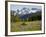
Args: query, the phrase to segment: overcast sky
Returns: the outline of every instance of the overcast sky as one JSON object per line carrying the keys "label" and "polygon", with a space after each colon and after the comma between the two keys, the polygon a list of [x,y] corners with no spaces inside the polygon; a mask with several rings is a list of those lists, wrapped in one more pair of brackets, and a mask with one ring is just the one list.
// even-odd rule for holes
{"label": "overcast sky", "polygon": [[29,8],[31,10],[33,8],[41,9],[41,6],[31,5],[19,5],[11,4],[10,7],[10,9],[16,11],[16,9],[19,9],[20,10],[24,7]]}

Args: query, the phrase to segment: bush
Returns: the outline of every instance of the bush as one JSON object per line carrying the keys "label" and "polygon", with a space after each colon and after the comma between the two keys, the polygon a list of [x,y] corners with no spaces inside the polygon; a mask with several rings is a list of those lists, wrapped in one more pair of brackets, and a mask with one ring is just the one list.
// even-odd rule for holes
{"label": "bush", "polygon": [[24,23],[20,24],[24,26],[26,25],[28,25]]}

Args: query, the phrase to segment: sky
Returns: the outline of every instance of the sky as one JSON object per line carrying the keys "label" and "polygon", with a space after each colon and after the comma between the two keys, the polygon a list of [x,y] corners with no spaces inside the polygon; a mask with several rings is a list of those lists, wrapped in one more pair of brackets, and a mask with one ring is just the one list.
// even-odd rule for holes
{"label": "sky", "polygon": [[23,7],[29,8],[31,11],[31,8],[34,8],[41,9],[41,6],[31,5],[19,5],[11,4],[10,9],[15,11],[17,9],[21,10]]}

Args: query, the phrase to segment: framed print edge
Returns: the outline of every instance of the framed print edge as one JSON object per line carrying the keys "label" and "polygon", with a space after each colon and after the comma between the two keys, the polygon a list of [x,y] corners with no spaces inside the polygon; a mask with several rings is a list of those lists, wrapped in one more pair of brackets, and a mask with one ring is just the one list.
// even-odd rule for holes
{"label": "framed print edge", "polygon": [[8,11],[7,5],[8,5],[7,1],[5,1],[5,36],[9,35],[8,34],[8,28],[7,30],[8,26],[8,13],[7,15]]}
{"label": "framed print edge", "polygon": [[[18,1],[5,1],[5,36],[18,36],[29,35],[36,35],[45,34],[45,3],[39,2],[30,2]],[[43,29],[44,32],[43,33],[39,33],[29,34],[22,34],[12,35],[8,35],[8,2],[16,2],[27,3],[31,3],[40,4],[44,4],[44,31]]]}

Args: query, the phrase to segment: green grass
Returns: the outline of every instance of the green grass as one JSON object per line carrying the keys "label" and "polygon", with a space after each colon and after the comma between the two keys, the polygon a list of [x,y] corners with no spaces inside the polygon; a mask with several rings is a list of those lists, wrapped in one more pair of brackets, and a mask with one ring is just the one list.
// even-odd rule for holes
{"label": "green grass", "polygon": [[26,31],[36,31],[41,30],[41,21],[33,21],[29,22],[24,22],[26,25],[21,25],[24,23],[22,22],[15,22],[13,23],[12,21],[11,26],[11,32],[15,32]]}

